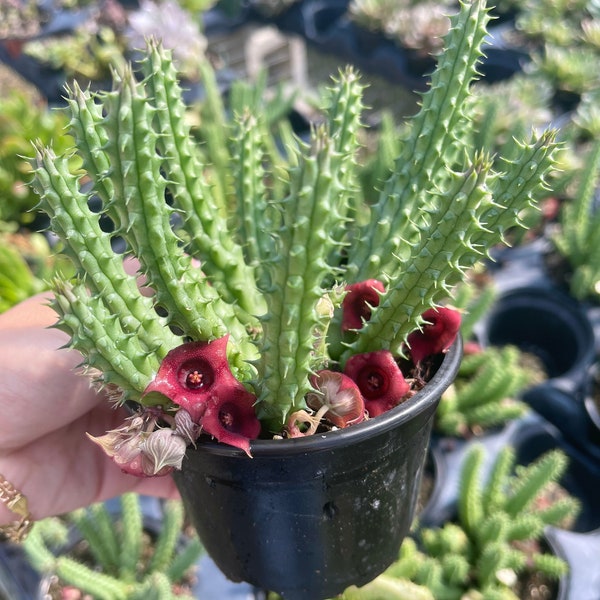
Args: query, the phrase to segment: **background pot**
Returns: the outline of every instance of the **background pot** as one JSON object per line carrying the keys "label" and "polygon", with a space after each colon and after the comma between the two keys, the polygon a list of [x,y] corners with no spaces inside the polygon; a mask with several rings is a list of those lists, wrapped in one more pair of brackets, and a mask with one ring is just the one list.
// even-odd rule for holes
{"label": "background pot", "polygon": [[224,574],[233,581],[246,581],[259,588],[279,592],[285,599],[314,600],[335,596],[351,585],[363,585],[385,570],[397,557],[398,550],[412,523],[435,410],[442,393],[454,379],[461,359],[462,347],[459,339],[445,356],[436,374],[424,389],[400,406],[377,418],[345,429],[295,440],[258,440],[252,444],[252,459],[236,449],[210,442],[201,444],[187,454],[181,471],[173,474],[192,520],[207,551]]}
{"label": "background pot", "polygon": [[[582,305],[557,288],[531,286],[513,289],[501,295],[488,315],[477,327],[477,335],[484,346],[501,346],[509,344],[516,346],[521,350],[538,357],[546,371],[549,383],[555,388],[567,393],[582,397],[587,390],[589,369],[595,358],[595,341],[593,327]],[[527,402],[527,391],[523,399]]]}

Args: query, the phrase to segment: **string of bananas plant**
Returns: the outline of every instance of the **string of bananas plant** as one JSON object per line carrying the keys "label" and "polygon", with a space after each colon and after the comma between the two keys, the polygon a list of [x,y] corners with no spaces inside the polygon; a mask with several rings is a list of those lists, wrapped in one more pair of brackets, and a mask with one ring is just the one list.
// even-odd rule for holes
{"label": "string of bananas plant", "polygon": [[[96,440],[125,471],[151,476],[179,468],[187,446],[204,434],[251,453],[249,439],[312,434],[323,423],[342,428],[394,408],[425,384],[434,358],[447,349],[456,336],[461,319],[447,303],[464,273],[502,242],[505,230],[519,226],[523,208],[536,203],[554,159],[554,132],[546,131],[515,143],[507,159],[492,159],[468,143],[473,125],[471,89],[482,54],[489,12],[482,0],[461,3],[417,115],[412,118],[390,175],[365,203],[360,191],[358,158],[363,86],[354,68],[342,69],[326,96],[325,123],[314,125],[309,143],[287,138],[284,154],[273,154],[277,144],[261,124],[266,116],[242,110],[232,114],[231,160],[206,162],[190,131],[176,71],[168,52],[150,39],[137,73],[132,66],[115,73],[112,91],[94,93],[73,84],[68,90],[69,130],[77,143],[71,151],[58,155],[49,147],[37,146],[34,184],[41,205],[77,270],[76,278],[56,280],[54,306],[72,347],[83,353],[86,371],[120,403],[131,401],[142,408],[121,427]],[[101,199],[101,215],[112,222],[114,231],[106,232],[100,225],[100,215],[88,208],[91,196]],[[110,243],[116,235],[124,240],[128,251],[116,254]],[[68,165],[74,153],[81,159],[81,171],[73,174]],[[125,266],[134,257],[138,273],[130,276]],[[144,290],[140,290],[137,275],[144,276]]]}

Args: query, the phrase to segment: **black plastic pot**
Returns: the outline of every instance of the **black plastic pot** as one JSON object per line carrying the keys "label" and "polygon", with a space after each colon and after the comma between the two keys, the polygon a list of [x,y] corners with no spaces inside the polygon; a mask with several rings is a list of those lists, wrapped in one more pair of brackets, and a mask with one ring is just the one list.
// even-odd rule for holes
{"label": "black plastic pot", "polygon": [[225,575],[233,581],[246,581],[261,589],[277,592],[289,600],[316,600],[335,596],[351,585],[363,585],[377,576],[397,558],[398,550],[412,523],[435,410],[442,393],[454,379],[462,356],[462,345],[459,339],[445,356],[437,372],[426,387],[405,403],[381,416],[346,429],[294,440],[258,440],[251,444],[253,459],[233,448],[210,442],[200,444],[186,455],[182,470],[174,476],[192,520],[210,556]]}
{"label": "black plastic pot", "polygon": [[594,330],[582,305],[557,288],[545,288],[533,286],[513,289],[501,295],[490,312],[478,328],[478,336],[483,345],[501,346],[511,344],[538,357],[544,366],[549,380],[553,387],[567,393],[582,397],[586,390],[589,369],[595,358],[595,347]]}
{"label": "black plastic pot", "polygon": [[598,558],[600,554],[600,529],[587,533],[581,533],[549,527],[546,532],[546,537],[554,553],[569,564],[569,573],[560,582],[557,600],[598,600],[600,596],[600,569],[598,569]]}

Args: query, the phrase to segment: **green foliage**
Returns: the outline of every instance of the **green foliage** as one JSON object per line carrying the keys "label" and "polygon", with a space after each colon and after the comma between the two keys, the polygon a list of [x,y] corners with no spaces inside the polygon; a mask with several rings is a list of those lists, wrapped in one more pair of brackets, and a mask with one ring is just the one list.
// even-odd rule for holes
{"label": "green foliage", "polygon": [[457,377],[454,382],[443,395],[436,415],[435,428],[444,434],[465,436],[506,422],[524,415],[528,410],[527,405],[518,399],[519,392],[532,382],[535,376],[531,369],[523,365],[523,354],[518,348],[511,346],[489,347],[478,353],[464,356]]}
{"label": "green foliage", "polygon": [[110,69],[123,64],[126,48],[124,39],[111,27],[104,25],[100,25],[94,28],[90,27],[81,27],[66,35],[48,37],[27,42],[24,48],[24,52],[43,64],[47,64],[52,68],[64,71],[68,79],[76,78],[81,82],[100,82],[108,80],[110,76]]}
{"label": "green foliage", "polygon": [[440,50],[443,36],[447,33],[449,26],[448,14],[455,11],[455,7],[450,1],[442,0],[435,2],[419,0],[351,0],[348,11],[349,18],[356,22],[360,27],[377,34],[383,35],[395,41],[400,45],[421,51],[423,55]]}
{"label": "green foliage", "polygon": [[497,291],[492,279],[486,272],[486,267],[480,264],[480,267],[472,270],[465,281],[456,287],[454,298],[452,303],[455,308],[462,311],[461,328],[461,335],[465,341],[472,340],[475,325],[486,313],[493,305],[497,297]]}
{"label": "green foliage", "polygon": [[[565,516],[571,519],[578,513],[578,501],[567,495],[559,500],[544,499],[544,494],[552,490],[566,469],[567,459],[561,450],[552,450],[526,467],[516,466],[514,448],[505,447],[495,460],[488,480],[484,483],[482,472],[484,456],[482,446],[476,446],[468,453],[463,469],[457,522],[450,522],[439,528],[422,530],[402,544],[398,560],[383,575],[384,583],[390,578],[415,584],[426,588],[436,600],[463,600],[467,598],[518,600],[513,588],[518,577],[532,571],[539,571],[554,580],[566,572],[566,563],[560,558],[545,553],[540,543],[544,527],[548,524],[563,525]],[[367,600],[371,595],[360,595],[362,588],[348,599]],[[373,590],[378,588],[373,581]]]}
{"label": "green foliage", "polygon": [[32,142],[37,140],[46,145],[51,146],[60,154],[73,145],[73,141],[64,131],[67,121],[64,115],[59,112],[49,110],[45,104],[32,102],[31,97],[14,89],[8,96],[0,95],[0,221],[15,222],[21,224],[30,223],[36,215],[31,211],[37,203],[37,197],[28,184],[32,176],[32,167],[26,157],[31,155]]}
{"label": "green foliage", "polygon": [[[188,597],[174,591],[174,584],[180,583],[197,560],[202,550],[200,543],[195,536],[181,545],[181,535],[184,519],[183,507],[180,501],[169,501],[165,503],[165,512],[157,538],[153,538],[154,532],[145,532],[139,497],[131,492],[121,497],[122,515],[116,520],[104,504],[95,504],[88,508],[75,511],[64,518],[48,518],[36,523],[24,546],[25,551],[33,566],[41,572],[56,573],[63,583],[74,586],[100,600],[119,600],[148,599],[165,600]],[[81,535],[90,558],[63,551],[68,547],[70,525],[74,526]]]}
{"label": "green foliage", "polygon": [[517,26],[522,34],[532,47],[534,60],[530,70],[535,76],[540,75],[558,91],[579,94],[598,88],[597,71],[594,67],[599,57],[599,48],[597,35],[599,14],[593,3],[582,0],[529,0],[526,5],[526,10],[520,11]]}
{"label": "green foliage", "polygon": [[[227,111],[207,63],[201,69],[207,92],[195,130],[204,143],[201,149],[194,142],[169,53],[151,41],[141,65],[144,79],[140,81],[129,67],[114,75],[113,90],[96,94],[73,85],[68,91],[70,126],[91,190],[81,188],[81,177],[69,171],[70,152],[57,155],[50,148],[38,145],[34,187],[77,269],[77,279],[57,284],[56,307],[61,317],[60,326],[71,334],[72,345],[85,355],[87,363],[124,390],[124,396],[138,401],[162,357],[184,339],[211,340],[229,334],[228,357],[234,374],[256,392],[260,417],[278,431],[290,412],[304,407],[311,372],[330,363],[343,363],[354,353],[383,349],[398,353],[426,309],[446,300],[467,271],[504,238],[505,231],[520,224],[522,209],[534,202],[553,163],[553,133],[547,132],[514,146],[494,170],[486,154],[472,152],[467,139],[472,127],[470,87],[476,75],[488,16],[482,1],[465,4],[455,17],[429,91],[424,94],[421,111],[410,121],[389,175],[367,207],[361,190],[358,157],[362,128],[362,84],[353,68],[342,70],[325,99],[325,123],[314,127],[306,144],[269,119],[266,104],[247,87],[236,87]],[[387,289],[370,320],[359,332],[348,332],[341,344],[328,346],[324,341],[330,329],[339,330],[339,285],[372,278],[384,279]],[[119,235],[138,259],[154,298],[141,298],[133,276],[124,275],[123,257],[111,251],[111,236]],[[102,213],[114,223],[114,233],[104,232],[86,203],[93,194],[103,201]],[[155,303],[163,309],[160,317],[153,312]],[[278,140],[284,140],[284,152],[278,151]]]}
{"label": "green foliage", "polygon": [[587,150],[584,167],[577,170],[577,185],[572,196],[565,200],[559,220],[560,225],[553,240],[560,254],[566,258],[572,270],[572,275],[569,285],[572,294],[577,298],[597,297],[600,293],[600,213],[593,204],[600,175],[600,139],[596,139]]}
{"label": "green foliage", "polygon": [[0,232],[0,313],[22,301],[36,294],[49,288],[49,280],[59,271],[67,274],[73,270],[64,258],[59,254],[53,256],[48,243],[44,236],[38,233],[14,233],[10,231],[15,227],[7,227],[8,231]]}

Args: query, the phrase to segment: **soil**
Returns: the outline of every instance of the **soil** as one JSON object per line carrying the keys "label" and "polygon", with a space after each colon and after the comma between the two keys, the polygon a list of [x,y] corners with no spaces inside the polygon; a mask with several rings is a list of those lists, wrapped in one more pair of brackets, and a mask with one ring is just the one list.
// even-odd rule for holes
{"label": "soil", "polygon": [[514,590],[520,600],[553,600],[557,597],[558,591],[558,583],[549,579],[544,575],[537,572],[522,580],[519,580]]}

